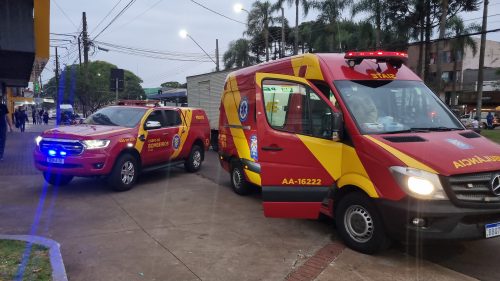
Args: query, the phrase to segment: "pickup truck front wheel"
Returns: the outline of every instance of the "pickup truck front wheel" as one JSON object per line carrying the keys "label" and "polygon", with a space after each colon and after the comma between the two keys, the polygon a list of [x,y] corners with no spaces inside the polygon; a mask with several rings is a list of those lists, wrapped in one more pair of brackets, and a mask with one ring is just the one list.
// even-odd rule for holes
{"label": "pickup truck front wheel", "polygon": [[137,179],[138,173],[138,167],[136,158],[129,154],[124,154],[118,158],[108,179],[109,184],[117,191],[126,191],[131,189],[135,183]]}
{"label": "pickup truck front wheel", "polygon": [[73,176],[63,175],[55,174],[47,172],[44,172],[43,175],[46,182],[52,185],[59,186],[63,186],[69,184],[73,178]]}

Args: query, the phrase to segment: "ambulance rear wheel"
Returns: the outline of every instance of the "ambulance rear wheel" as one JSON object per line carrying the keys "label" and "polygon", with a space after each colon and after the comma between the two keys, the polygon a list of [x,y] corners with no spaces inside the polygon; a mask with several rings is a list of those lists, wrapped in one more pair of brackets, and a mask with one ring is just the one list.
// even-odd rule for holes
{"label": "ambulance rear wheel", "polygon": [[342,198],[336,210],[335,219],[338,233],[344,241],[346,245],[355,250],[367,254],[374,254],[388,248],[390,241],[385,232],[381,217],[371,200],[365,195],[359,192],[353,192]]}
{"label": "ambulance rear wheel", "polygon": [[232,187],[234,192],[240,195],[248,195],[251,191],[250,186],[245,177],[244,172],[240,165],[236,163],[232,163],[231,174],[231,181]]}
{"label": "ambulance rear wheel", "polygon": [[73,178],[73,176],[63,175],[50,173],[48,172],[44,172],[43,175],[46,182],[52,185],[57,186],[63,186],[69,184]]}

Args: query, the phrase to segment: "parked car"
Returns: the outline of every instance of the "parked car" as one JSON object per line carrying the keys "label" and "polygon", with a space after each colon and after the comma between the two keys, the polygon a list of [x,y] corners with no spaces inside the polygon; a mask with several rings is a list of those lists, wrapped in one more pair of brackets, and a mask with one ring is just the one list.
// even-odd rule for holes
{"label": "parked car", "polygon": [[109,184],[119,191],[125,191],[133,187],[140,172],[183,164],[187,172],[194,172],[200,169],[204,158],[204,152],[208,149],[210,141],[210,132],[208,120],[204,111],[199,109],[180,107],[118,106],[111,106],[99,110],[87,118],[82,124],[73,126],[62,126],[43,132],[36,140],[37,146],[34,152],[34,160],[36,168],[43,172],[44,177],[47,182],[54,185],[64,185],[69,183],[74,176],[88,177],[101,176],[107,177]]}

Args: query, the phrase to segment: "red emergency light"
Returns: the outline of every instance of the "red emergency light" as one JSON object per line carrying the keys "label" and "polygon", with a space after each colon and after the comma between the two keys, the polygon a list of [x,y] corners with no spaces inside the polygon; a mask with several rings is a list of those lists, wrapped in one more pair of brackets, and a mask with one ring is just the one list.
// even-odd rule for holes
{"label": "red emergency light", "polygon": [[349,66],[352,67],[361,63],[365,59],[375,59],[378,63],[385,62],[391,65],[396,68],[400,68],[402,64],[407,62],[408,58],[408,54],[403,52],[387,51],[352,51],[346,53],[344,58],[346,59]]}

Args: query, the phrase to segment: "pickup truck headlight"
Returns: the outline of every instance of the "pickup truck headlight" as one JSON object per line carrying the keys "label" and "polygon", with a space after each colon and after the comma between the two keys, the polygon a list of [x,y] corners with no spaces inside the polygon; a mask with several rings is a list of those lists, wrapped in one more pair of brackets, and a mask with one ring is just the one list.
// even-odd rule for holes
{"label": "pickup truck headlight", "polygon": [[402,187],[408,195],[419,199],[432,200],[446,200],[447,197],[439,179],[438,175],[425,171],[418,169],[406,167],[394,166],[389,168],[400,187]]}
{"label": "pickup truck headlight", "polygon": [[85,140],[81,142],[85,147],[87,149],[98,149],[105,148],[110,144],[110,140]]}
{"label": "pickup truck headlight", "polygon": [[35,142],[38,147],[40,143],[43,139],[41,136],[38,136],[35,138]]}

